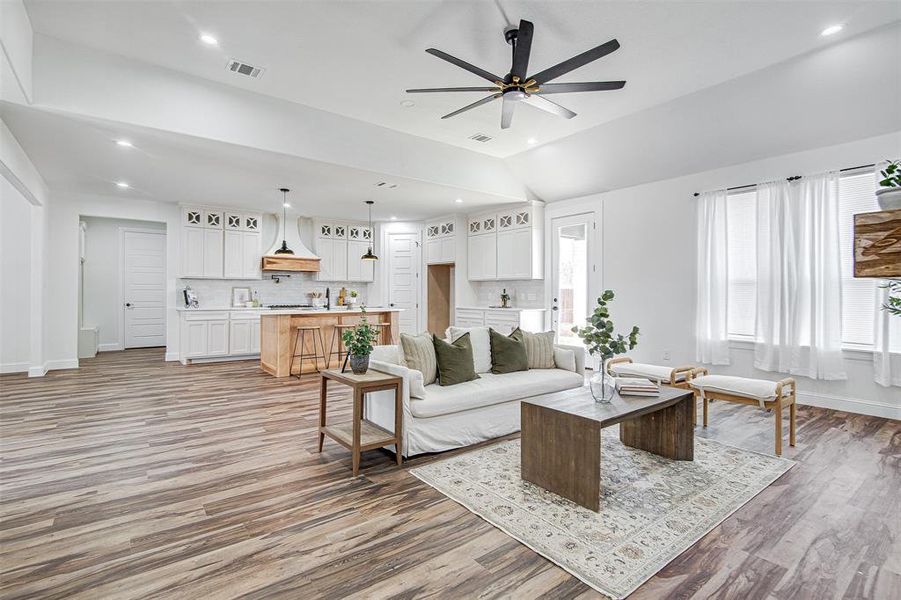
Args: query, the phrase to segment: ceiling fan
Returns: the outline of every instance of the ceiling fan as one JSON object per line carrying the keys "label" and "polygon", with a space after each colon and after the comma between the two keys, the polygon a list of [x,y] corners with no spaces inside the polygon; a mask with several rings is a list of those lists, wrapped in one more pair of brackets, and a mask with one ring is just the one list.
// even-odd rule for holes
{"label": "ceiling fan", "polygon": [[510,128],[515,107],[519,102],[571,120],[576,113],[544,97],[549,94],[576,92],[617,90],[624,87],[625,81],[565,83],[548,83],[553,80],[615,51],[620,47],[618,40],[614,39],[535,74],[527,76],[534,27],[530,21],[521,20],[518,28],[509,28],[504,32],[505,39],[512,47],[512,65],[509,73],[503,78],[435,48],[428,48],[426,52],[462,68],[491,82],[493,87],[463,87],[408,89],[407,93],[464,92],[489,92],[493,94],[441,117],[447,119],[498,99],[503,99],[501,122],[501,129]]}

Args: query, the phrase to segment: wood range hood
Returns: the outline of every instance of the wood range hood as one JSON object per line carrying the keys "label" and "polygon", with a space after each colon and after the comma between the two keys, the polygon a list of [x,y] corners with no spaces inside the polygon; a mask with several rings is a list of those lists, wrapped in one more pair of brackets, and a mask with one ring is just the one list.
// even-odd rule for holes
{"label": "wood range hood", "polygon": [[[307,248],[300,238],[296,218],[286,220],[287,227],[282,228],[280,215],[276,215],[277,225],[277,230],[283,231],[283,240],[278,237],[272,247],[261,258],[261,268],[263,272],[320,272],[320,258]],[[293,252],[293,254],[277,253],[284,245]]]}

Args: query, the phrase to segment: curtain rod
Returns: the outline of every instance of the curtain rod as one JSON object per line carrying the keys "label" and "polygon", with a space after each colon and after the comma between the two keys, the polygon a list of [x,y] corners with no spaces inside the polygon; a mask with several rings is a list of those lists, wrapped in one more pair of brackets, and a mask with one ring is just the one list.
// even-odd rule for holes
{"label": "curtain rod", "polygon": [[[875,163],[840,169],[839,172],[843,172],[852,171],[865,168],[870,168],[875,167]],[[748,188],[755,187],[759,184],[748,184],[744,185],[726,188],[725,192]],[[788,177],[785,179],[790,182],[798,180],[802,178],[800,175]],[[701,193],[695,192],[692,196],[698,197]]]}

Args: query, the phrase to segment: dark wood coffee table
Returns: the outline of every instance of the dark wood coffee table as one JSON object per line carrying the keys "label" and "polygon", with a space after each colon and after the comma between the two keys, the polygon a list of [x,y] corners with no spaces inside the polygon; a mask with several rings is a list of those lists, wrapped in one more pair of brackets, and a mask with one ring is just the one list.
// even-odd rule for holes
{"label": "dark wood coffee table", "polygon": [[695,409],[693,391],[662,386],[658,397],[622,396],[615,394],[610,404],[595,403],[587,387],[528,399],[521,402],[521,478],[531,482],[594,511],[599,511],[601,453],[601,428],[620,424],[620,439],[623,444],[677,460],[693,460],[694,442],[693,414]]}

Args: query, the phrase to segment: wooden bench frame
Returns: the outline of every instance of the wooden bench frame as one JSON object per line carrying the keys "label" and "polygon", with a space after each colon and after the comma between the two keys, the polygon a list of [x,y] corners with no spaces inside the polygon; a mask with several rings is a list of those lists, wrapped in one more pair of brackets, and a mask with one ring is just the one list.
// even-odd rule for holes
{"label": "wooden bench frame", "polygon": [[[763,405],[765,409],[774,411],[775,454],[780,457],[782,453],[782,412],[783,408],[789,407],[789,445],[793,448],[796,444],[796,384],[794,378],[786,378],[776,383],[775,399],[761,401],[757,399],[727,393],[722,391],[706,390],[702,391],[692,387],[696,397],[701,396],[703,403],[703,427],[708,427],[708,405],[711,400],[720,400],[747,405],[758,406]],[[697,368],[692,370],[689,381],[699,375],[708,375],[707,368]],[[785,393],[788,386],[791,393]]]}

